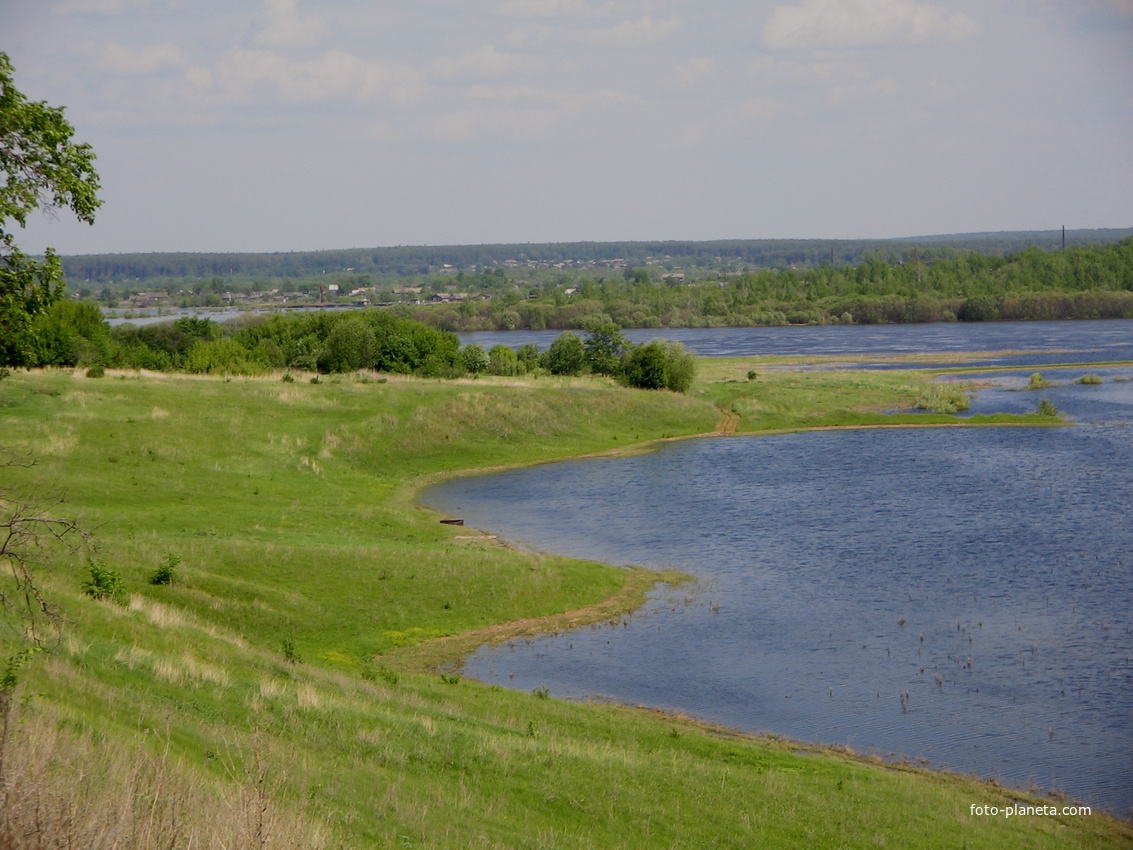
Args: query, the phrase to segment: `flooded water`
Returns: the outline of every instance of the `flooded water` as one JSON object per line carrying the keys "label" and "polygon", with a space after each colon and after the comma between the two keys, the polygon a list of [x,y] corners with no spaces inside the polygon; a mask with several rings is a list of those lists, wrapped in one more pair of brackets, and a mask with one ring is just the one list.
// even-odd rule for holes
{"label": "flooded water", "polygon": [[[968,352],[998,352],[972,361],[974,365],[1026,366],[1057,362],[1100,362],[1133,359],[1133,320],[1090,321],[1063,321],[992,323],[943,323],[919,325],[808,326],[701,329],[629,329],[622,333],[637,344],[661,336],[681,343],[701,356],[802,355],[861,355],[867,366],[871,358],[924,353],[944,355]],[[462,344],[478,343],[488,348],[499,343],[515,347],[532,341],[545,350],[561,331],[514,331],[461,334]]]}
{"label": "flooded water", "polygon": [[698,577],[694,584],[658,590],[641,610],[621,622],[482,649],[466,662],[468,676],[525,690],[543,686],[559,697],[605,698],[681,711],[734,727],[831,744],[999,779],[1008,785],[1054,789],[1125,816],[1133,805],[1133,410],[1133,368],[1091,368],[1106,381],[1099,387],[1074,384],[1077,372],[1048,374],[1061,384],[1039,393],[1019,389],[1030,373],[1005,373],[976,399],[972,411],[1033,410],[1039,396],[1050,397],[1077,425],[1065,428],[867,430],[690,440],[638,457],[574,461],[448,482],[427,492],[425,502],[529,547],[615,563],[676,568]]}

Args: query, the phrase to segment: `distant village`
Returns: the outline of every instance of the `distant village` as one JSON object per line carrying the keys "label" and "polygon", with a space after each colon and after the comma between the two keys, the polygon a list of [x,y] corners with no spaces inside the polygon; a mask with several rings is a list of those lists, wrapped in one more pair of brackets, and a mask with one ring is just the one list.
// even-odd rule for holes
{"label": "distant village", "polygon": [[[143,315],[165,310],[203,308],[249,310],[277,310],[323,308],[356,308],[375,306],[445,304],[467,301],[489,301],[503,293],[523,293],[524,298],[533,299],[547,286],[557,284],[547,272],[565,273],[572,282],[590,272],[612,271],[624,273],[631,265],[624,257],[583,261],[506,260],[489,268],[473,266],[463,270],[450,263],[440,264],[427,279],[416,278],[410,283],[398,283],[399,277],[374,283],[369,274],[358,274],[353,267],[294,282],[294,290],[278,286],[257,289],[256,283],[216,277],[185,289],[169,286],[136,291],[122,286],[128,281],[116,282],[113,291],[108,286],[96,295],[88,288],[78,288],[72,293],[75,298],[97,297],[109,315],[123,317],[139,311]],[[661,267],[660,275],[653,271],[653,278],[672,284],[685,283],[686,273],[674,269],[671,256],[646,259],[645,266]],[[462,288],[462,284],[483,282],[485,273],[502,276],[508,272],[505,287],[492,292],[476,286]],[[577,287],[569,286],[561,290],[566,297],[574,296]],[[270,284],[286,283],[283,279],[275,278]],[[324,284],[317,279],[326,277],[332,279]],[[530,276],[518,277],[524,272],[531,272]],[[560,282],[565,278],[561,273],[556,280]]]}

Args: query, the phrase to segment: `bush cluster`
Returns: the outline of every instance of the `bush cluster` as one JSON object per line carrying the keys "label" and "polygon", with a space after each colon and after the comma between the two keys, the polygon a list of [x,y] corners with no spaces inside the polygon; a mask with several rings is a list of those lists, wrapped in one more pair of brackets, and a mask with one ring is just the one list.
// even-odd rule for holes
{"label": "bush cluster", "polygon": [[540,365],[554,375],[577,375],[587,373],[607,375],[628,386],[644,389],[665,389],[685,393],[691,386],[696,370],[696,358],[679,343],[657,338],[641,345],[634,345],[621,334],[619,327],[611,322],[601,322],[592,325],[585,341],[572,331],[564,331],[541,356]]}
{"label": "bush cluster", "polygon": [[183,371],[200,374],[255,375],[278,369],[298,369],[324,374],[371,370],[438,377],[457,377],[464,374],[521,375],[543,370],[554,375],[604,374],[636,388],[687,391],[695,373],[695,358],[679,344],[658,339],[636,347],[622,335],[620,327],[605,315],[589,316],[585,323],[585,337],[566,330],[542,354],[532,342],[515,349],[499,344],[488,351],[475,342],[461,348],[456,334],[385,310],[369,309],[340,313],[258,316],[221,324],[206,318],[184,317],[169,322],[138,326],[126,324],[110,329],[92,304],[61,301],[52,306],[41,325],[46,332],[38,338],[37,365],[88,366],[88,377],[100,376],[106,367]]}
{"label": "bush cluster", "polygon": [[255,316],[221,325],[206,318],[184,317],[173,321],[140,326],[126,324],[110,329],[94,304],[59,301],[37,320],[35,362],[26,365],[148,369],[158,371],[180,370],[202,374],[255,375],[286,367],[328,373],[365,369],[442,376],[464,373],[457,335],[385,311],[365,310],[333,314]]}

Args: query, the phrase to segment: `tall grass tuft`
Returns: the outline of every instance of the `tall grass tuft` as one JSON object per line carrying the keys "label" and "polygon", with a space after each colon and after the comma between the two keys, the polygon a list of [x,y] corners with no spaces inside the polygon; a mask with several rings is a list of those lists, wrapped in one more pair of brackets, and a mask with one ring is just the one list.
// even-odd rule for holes
{"label": "tall grass tuft", "polygon": [[279,807],[273,798],[274,786],[254,755],[249,761],[255,767],[237,768],[233,758],[228,765],[229,780],[207,776],[172,755],[167,743],[148,731],[136,737],[131,746],[112,745],[75,730],[72,722],[39,700],[19,718],[15,702],[5,714],[0,749],[0,846],[8,850],[79,847],[89,850],[148,850],[161,847],[323,848],[330,844],[325,829]]}

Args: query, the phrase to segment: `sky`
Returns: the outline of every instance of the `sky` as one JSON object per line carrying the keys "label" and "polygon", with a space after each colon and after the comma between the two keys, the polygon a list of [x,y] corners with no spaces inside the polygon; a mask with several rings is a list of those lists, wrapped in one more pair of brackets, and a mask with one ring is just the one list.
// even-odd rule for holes
{"label": "sky", "polygon": [[0,50],[10,54],[17,87],[30,99],[64,107],[79,140],[94,146],[104,202],[93,227],[78,223],[65,211],[35,217],[18,239],[28,252],[50,245],[62,254],[171,251],[248,252],[477,243],[794,238],[884,238],[961,232],[1133,227],[1133,0],[345,0],[0,0]]}

